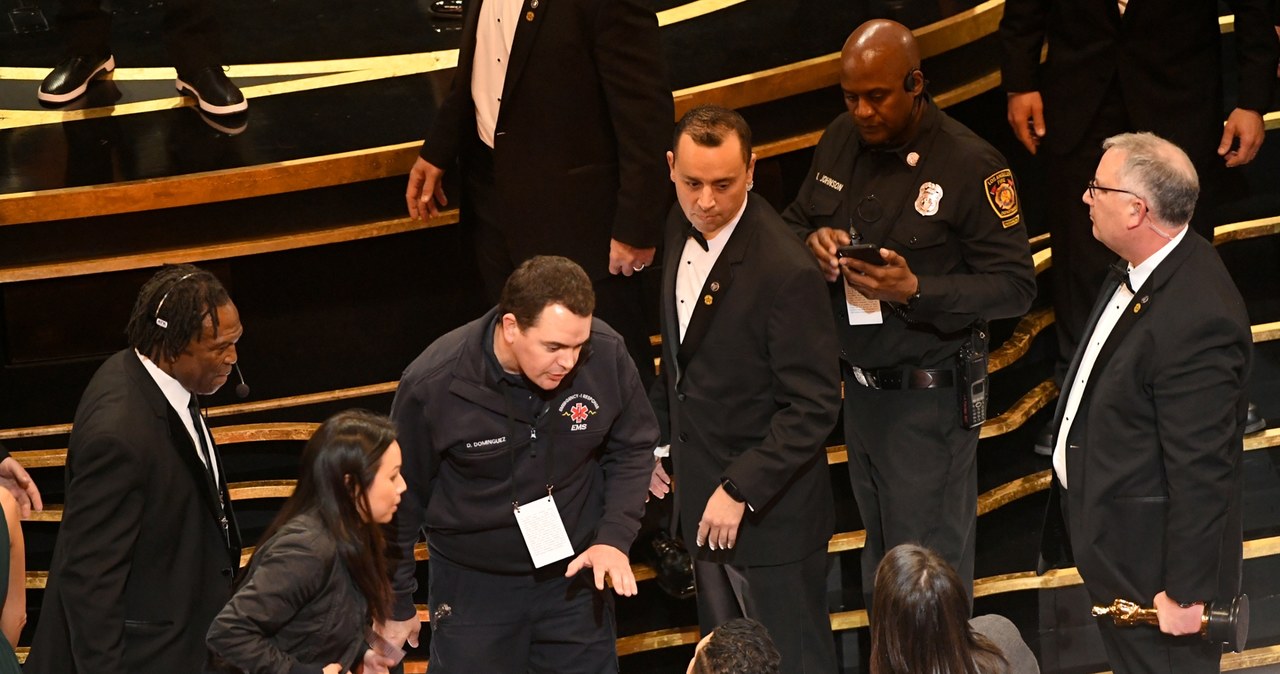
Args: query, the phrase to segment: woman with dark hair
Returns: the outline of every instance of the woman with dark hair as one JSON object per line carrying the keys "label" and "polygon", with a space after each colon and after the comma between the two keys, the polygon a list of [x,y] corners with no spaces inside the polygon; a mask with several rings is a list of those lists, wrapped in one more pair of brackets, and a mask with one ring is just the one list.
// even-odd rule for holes
{"label": "woman with dark hair", "polygon": [[970,608],[965,589],[953,568],[932,550],[905,543],[890,550],[877,568],[870,625],[872,634],[871,674],[1039,674],[1038,664],[1012,623],[1001,616],[981,616],[968,621]]}
{"label": "woman with dark hair", "polygon": [[247,673],[340,674],[350,671],[383,672],[395,662],[370,650],[364,641],[372,622],[388,618],[391,594],[383,553],[382,525],[391,520],[406,484],[400,474],[401,452],[388,418],[359,410],[341,412],[322,424],[305,446],[296,488],[264,535],[235,594],[213,622],[208,634],[208,645],[227,665]]}

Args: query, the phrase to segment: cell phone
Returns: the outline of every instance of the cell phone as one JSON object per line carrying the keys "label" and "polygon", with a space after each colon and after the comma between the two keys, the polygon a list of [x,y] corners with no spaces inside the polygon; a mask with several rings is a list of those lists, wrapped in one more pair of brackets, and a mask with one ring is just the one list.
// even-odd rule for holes
{"label": "cell phone", "polygon": [[859,260],[872,265],[882,266],[886,264],[880,255],[880,246],[873,244],[852,244],[854,245],[842,246],[837,249],[837,258],[850,258]]}

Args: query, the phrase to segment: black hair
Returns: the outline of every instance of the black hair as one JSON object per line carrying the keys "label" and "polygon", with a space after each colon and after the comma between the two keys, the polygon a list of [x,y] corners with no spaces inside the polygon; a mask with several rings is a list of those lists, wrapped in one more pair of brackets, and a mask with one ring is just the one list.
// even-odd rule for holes
{"label": "black hair", "polygon": [[968,596],[954,569],[932,550],[914,544],[902,544],[890,550],[878,566],[874,582],[874,595],[870,622],[872,643],[870,661],[870,674],[916,674],[924,671],[939,674],[990,674],[1008,672],[1008,663],[999,649],[985,637],[974,632],[968,623],[970,608]]}
{"label": "black hair", "polygon": [[261,538],[262,543],[268,541],[284,524],[303,513],[313,510],[336,541],[338,551],[356,585],[367,600],[372,620],[379,623],[390,617],[392,595],[387,573],[382,526],[367,519],[369,512],[367,489],[374,479],[386,450],[395,440],[395,427],[387,417],[364,410],[347,410],[334,415],[319,426],[302,451],[300,473],[295,490]]}
{"label": "black hair", "polygon": [[752,619],[740,618],[726,622],[715,629],[695,657],[694,674],[779,674],[781,658],[766,628],[760,623]]}
{"label": "black hair", "polygon": [[717,105],[708,104],[696,107],[685,113],[676,125],[672,140],[672,152],[676,153],[681,135],[688,135],[695,144],[704,147],[720,147],[730,131],[737,135],[741,143],[744,163],[749,164],[752,152],[752,133],[744,118],[736,111]]}
{"label": "black hair", "polygon": [[546,306],[558,304],[563,306],[575,315],[582,317],[590,317],[595,308],[595,297],[591,280],[580,266],[566,258],[558,256],[536,256],[524,262],[509,276],[503,288],[499,305],[499,315],[513,314],[521,331],[534,326]]}
{"label": "black hair", "polygon": [[209,318],[215,337],[219,328],[217,310],[231,301],[223,284],[210,272],[188,264],[164,265],[143,285],[135,301],[126,329],[129,345],[153,361],[174,359],[186,349],[189,344],[202,336],[205,317]]}

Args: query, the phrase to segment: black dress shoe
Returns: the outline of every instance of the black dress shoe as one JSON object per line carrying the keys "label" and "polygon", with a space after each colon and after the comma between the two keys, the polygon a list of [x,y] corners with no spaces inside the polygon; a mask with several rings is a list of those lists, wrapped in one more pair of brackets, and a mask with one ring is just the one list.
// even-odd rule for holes
{"label": "black dress shoe", "polygon": [[430,13],[436,17],[452,19],[461,19],[463,15],[463,0],[434,0],[430,6]]}
{"label": "black dress shoe", "polygon": [[91,80],[98,76],[110,73],[115,67],[114,57],[108,54],[104,56],[77,55],[68,58],[57,65],[43,81],[37,93],[37,98],[45,103],[62,104],[72,101],[84,94]]}
{"label": "black dress shoe", "polygon": [[1248,404],[1247,417],[1244,430],[1245,434],[1252,434],[1266,429],[1267,425],[1266,419],[1262,417],[1256,404],[1251,402]]}
{"label": "black dress shoe", "polygon": [[222,66],[207,66],[190,74],[179,73],[175,86],[179,92],[194,96],[200,109],[213,115],[226,115],[245,111],[248,106],[243,94],[229,79],[224,72]]}

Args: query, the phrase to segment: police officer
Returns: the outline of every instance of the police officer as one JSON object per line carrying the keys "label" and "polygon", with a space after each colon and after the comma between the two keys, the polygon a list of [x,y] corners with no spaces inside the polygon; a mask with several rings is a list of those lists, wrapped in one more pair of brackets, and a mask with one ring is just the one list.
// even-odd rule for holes
{"label": "police officer", "polygon": [[[962,423],[960,390],[978,394],[985,372],[985,320],[1023,314],[1035,294],[1035,276],[1012,174],[997,150],[939,110],[925,92],[918,47],[908,28],[888,20],[874,20],[857,27],[843,46],[841,83],[848,112],[831,123],[818,143],[809,175],[783,217],[802,236],[830,283],[843,279],[836,301],[845,395],[844,423],[853,491],[868,535],[861,559],[863,591],[869,608],[875,570],[886,551],[903,542],[917,542],[933,549],[955,567],[972,595],[976,521],[976,449],[980,422]],[[838,248],[857,243],[878,245],[861,260]],[[980,368],[957,368],[963,344]]]}

